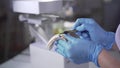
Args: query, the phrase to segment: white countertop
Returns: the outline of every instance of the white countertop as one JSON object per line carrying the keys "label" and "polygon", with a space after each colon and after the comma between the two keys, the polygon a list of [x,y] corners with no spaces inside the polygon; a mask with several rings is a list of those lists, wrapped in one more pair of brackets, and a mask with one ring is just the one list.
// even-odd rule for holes
{"label": "white countertop", "polygon": [[30,61],[30,53],[29,55],[30,51],[29,53],[29,48],[28,48],[21,53],[8,61],[7,61],[4,63],[0,65],[0,68],[32,68]]}

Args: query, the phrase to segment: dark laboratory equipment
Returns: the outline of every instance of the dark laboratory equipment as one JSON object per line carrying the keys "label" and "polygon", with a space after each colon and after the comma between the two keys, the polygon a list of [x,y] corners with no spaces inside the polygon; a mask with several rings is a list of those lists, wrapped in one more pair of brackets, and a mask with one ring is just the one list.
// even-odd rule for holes
{"label": "dark laboratory equipment", "polygon": [[20,52],[26,48],[27,48],[31,41],[30,34],[28,29],[28,25],[24,23],[18,21],[18,14],[12,12],[11,4],[11,0],[1,0],[0,3],[0,64],[12,58],[16,55],[20,53]]}
{"label": "dark laboratory equipment", "polygon": [[[70,7],[73,9],[73,13],[71,17],[65,17],[69,20],[73,20],[74,21],[78,18],[94,18],[102,27],[104,23],[103,22],[103,15],[104,17],[103,13],[104,9],[103,11],[103,0],[72,0],[68,1],[66,3],[66,0],[64,4],[65,6],[65,7],[69,8]],[[67,4],[67,6],[65,5]],[[68,6],[69,4],[69,7]]]}
{"label": "dark laboratory equipment", "polygon": [[[106,30],[108,31],[112,31],[115,32],[118,26],[119,23],[120,25],[120,0],[65,0],[64,5],[66,6],[64,7],[70,8],[70,6],[73,10],[73,15],[70,17],[71,16],[67,17],[66,15],[66,19],[72,21],[74,21],[78,18],[94,18],[98,23],[98,24]],[[66,5],[67,3],[67,7]]]}
{"label": "dark laboratory equipment", "polygon": [[120,0],[104,0],[104,27],[106,30],[116,32],[116,30],[117,28],[120,23]]}

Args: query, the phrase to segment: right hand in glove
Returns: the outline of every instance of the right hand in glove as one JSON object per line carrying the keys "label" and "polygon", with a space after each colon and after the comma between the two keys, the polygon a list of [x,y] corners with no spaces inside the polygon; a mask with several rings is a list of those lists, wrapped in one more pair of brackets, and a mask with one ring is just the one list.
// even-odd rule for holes
{"label": "right hand in glove", "polygon": [[87,40],[78,38],[75,38],[69,35],[65,35],[65,38],[69,41],[61,40],[56,41],[56,44],[55,45],[57,46],[56,50],[57,52],[65,57],[71,61],[77,64],[86,63],[92,61],[93,62],[98,66],[99,66],[98,61],[98,57],[103,48],[100,44],[95,43],[92,41]]}
{"label": "right hand in glove", "polygon": [[77,22],[76,20],[74,27],[73,25],[73,29],[80,31],[78,32],[85,32],[83,31],[88,32],[86,33],[88,34],[84,33],[86,37],[86,35],[90,35],[88,36],[92,41],[102,44],[104,48],[108,50],[112,48],[113,44],[115,41],[115,34],[112,32],[108,32],[103,29],[98,25],[94,19],[90,18],[79,18],[78,20],[77,18]]}

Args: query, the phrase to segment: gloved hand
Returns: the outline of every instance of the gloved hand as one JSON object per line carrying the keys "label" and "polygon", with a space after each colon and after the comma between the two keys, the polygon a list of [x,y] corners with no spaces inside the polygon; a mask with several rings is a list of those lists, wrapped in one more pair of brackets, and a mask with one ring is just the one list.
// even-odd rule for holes
{"label": "gloved hand", "polygon": [[92,61],[93,62],[98,66],[99,66],[98,61],[98,57],[100,53],[101,52],[103,47],[100,45],[91,41],[83,39],[75,38],[69,35],[65,35],[65,37],[68,41],[63,40],[59,40],[54,44],[57,46],[56,51],[62,55],[67,58],[71,61],[77,64],[86,63]]}
{"label": "gloved hand", "polygon": [[[84,36],[88,35],[90,36],[88,36],[92,41],[97,42],[103,45],[104,48],[108,50],[112,48],[112,46],[115,41],[115,34],[112,32],[108,32],[103,29],[98,25],[94,19],[90,18],[79,18],[78,20],[77,18],[77,22],[76,20],[74,27],[73,25],[73,29],[75,29],[81,32],[85,31],[89,32]],[[85,35],[81,35],[83,36]]]}

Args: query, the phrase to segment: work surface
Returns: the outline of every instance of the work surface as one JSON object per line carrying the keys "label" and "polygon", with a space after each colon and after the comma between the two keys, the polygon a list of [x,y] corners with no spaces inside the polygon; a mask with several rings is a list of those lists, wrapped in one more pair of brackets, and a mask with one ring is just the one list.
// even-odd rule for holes
{"label": "work surface", "polygon": [[[32,68],[31,62],[30,59],[30,52],[28,47],[27,49],[23,51],[23,52],[16,56],[12,59],[0,65],[0,68]],[[93,63],[88,63],[90,64],[89,68],[96,68]]]}
{"label": "work surface", "polygon": [[29,48],[27,48],[27,49],[23,51],[23,52],[16,56],[12,59],[0,65],[0,68],[32,68],[30,61],[30,59]]}

